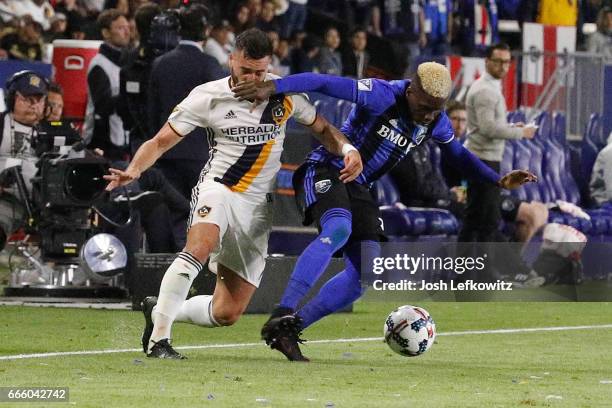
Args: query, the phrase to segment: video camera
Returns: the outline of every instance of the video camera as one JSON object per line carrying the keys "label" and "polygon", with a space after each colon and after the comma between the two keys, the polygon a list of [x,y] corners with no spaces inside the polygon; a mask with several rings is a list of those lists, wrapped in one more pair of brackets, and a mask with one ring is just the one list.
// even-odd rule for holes
{"label": "video camera", "polygon": [[32,180],[32,192],[28,192],[25,181],[19,167],[9,169],[17,189],[18,198],[25,208],[25,232],[38,234],[41,238],[41,254],[43,259],[70,258],[77,257],[81,246],[92,234],[92,207],[109,200],[104,190],[106,183],[103,178],[109,167],[106,159],[84,149],[82,139],[68,122],[43,122],[37,128],[37,134],[32,146],[38,158],[36,165],[38,169],[36,176]]}

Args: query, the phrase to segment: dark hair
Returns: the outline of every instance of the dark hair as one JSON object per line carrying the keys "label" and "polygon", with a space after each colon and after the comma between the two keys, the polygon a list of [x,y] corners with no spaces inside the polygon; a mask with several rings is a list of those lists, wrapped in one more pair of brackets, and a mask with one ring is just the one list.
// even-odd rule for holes
{"label": "dark hair", "polygon": [[301,47],[304,52],[308,53],[319,47],[321,47],[322,43],[321,39],[318,37],[314,35],[310,34],[308,34],[304,39],[302,43],[302,47]]}
{"label": "dark hair", "polygon": [[52,92],[55,93],[59,94],[63,96],[64,94],[63,88],[57,83],[53,82],[49,84],[48,89],[48,93]]}
{"label": "dark hair", "polygon": [[180,28],[179,33],[182,39],[194,41],[201,41],[205,40],[205,29],[208,25],[209,17],[209,11],[207,7],[201,4],[197,3],[181,9],[180,14]]}
{"label": "dark hair", "polygon": [[97,23],[100,29],[101,30],[106,29],[110,29],[113,22],[121,17],[125,17],[125,15],[116,9],[107,9],[100,14],[97,19]]}
{"label": "dark hair", "polygon": [[358,33],[362,32],[366,33],[366,37],[367,35],[367,31],[364,27],[360,26],[358,26],[354,28],[350,31],[350,36],[351,38],[357,34]]}
{"label": "dark hair", "polygon": [[450,115],[453,111],[460,110],[466,110],[466,106],[463,102],[456,100],[451,100],[447,103],[446,110],[447,115]]}
{"label": "dark hair", "polygon": [[339,29],[335,26],[333,25],[331,25],[326,27],[323,33],[325,34],[323,35],[327,35],[327,33],[331,30],[336,30],[339,34]]}
{"label": "dark hair", "polygon": [[145,3],[136,10],[134,17],[136,28],[138,32],[140,39],[141,44],[145,43],[148,39],[150,34],[150,30],[151,24],[156,15],[158,15],[161,11],[161,7],[154,3]]}
{"label": "dark hair", "polygon": [[485,54],[486,58],[491,58],[495,50],[511,51],[510,50],[510,48],[508,44],[504,43],[499,43],[491,45],[486,49]]}
{"label": "dark hair", "polygon": [[243,50],[246,57],[255,60],[263,58],[267,56],[271,56],[273,52],[272,44],[267,35],[261,30],[256,28],[252,28],[242,32],[242,33],[237,36],[235,44],[235,50]]}

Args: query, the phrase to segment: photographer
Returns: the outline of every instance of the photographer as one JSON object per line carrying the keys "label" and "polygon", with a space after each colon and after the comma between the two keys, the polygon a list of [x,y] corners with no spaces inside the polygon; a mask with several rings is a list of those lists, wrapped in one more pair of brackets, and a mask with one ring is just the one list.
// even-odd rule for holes
{"label": "photographer", "polygon": [[5,84],[5,103],[8,111],[0,114],[0,192],[0,247],[4,246],[7,236],[19,227],[25,216],[17,188],[14,186],[15,178],[15,167],[20,165],[28,192],[32,187],[31,181],[37,170],[36,166],[37,158],[34,151],[34,147],[37,134],[36,129],[44,114],[48,87],[47,79],[32,71],[22,71],[15,73]]}

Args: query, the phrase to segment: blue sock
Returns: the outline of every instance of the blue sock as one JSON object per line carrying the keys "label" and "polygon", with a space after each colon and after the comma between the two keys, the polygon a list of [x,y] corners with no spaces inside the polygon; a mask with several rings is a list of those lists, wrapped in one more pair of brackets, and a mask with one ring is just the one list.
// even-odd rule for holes
{"label": "blue sock", "polygon": [[363,248],[366,262],[376,256],[380,253],[380,246],[378,242],[372,241],[364,241],[351,244],[345,250],[344,256],[346,269],[339,273],[332,278],[322,287],[317,295],[296,314],[303,319],[303,329],[324,317],[351,304],[360,297],[365,291],[365,287],[362,286],[361,279],[361,249]]}
{"label": "blue sock", "polygon": [[308,292],[320,277],[329,264],[333,254],[344,246],[348,239],[351,233],[351,214],[348,210],[340,208],[334,208],[325,212],[320,220],[321,232],[317,238],[309,244],[297,260],[295,267],[284,293],[279,306],[295,310],[300,301]]}

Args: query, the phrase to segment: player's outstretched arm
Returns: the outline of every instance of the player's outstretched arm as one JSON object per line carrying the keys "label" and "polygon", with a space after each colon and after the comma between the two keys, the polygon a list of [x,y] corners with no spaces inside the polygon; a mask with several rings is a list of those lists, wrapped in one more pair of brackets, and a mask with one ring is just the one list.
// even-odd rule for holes
{"label": "player's outstretched arm", "polygon": [[537,176],[530,172],[526,170],[513,170],[505,175],[499,180],[498,185],[503,188],[510,190],[515,189],[526,183],[531,182],[538,182]]}
{"label": "player's outstretched arm", "polygon": [[111,168],[109,170],[110,174],[104,176],[104,179],[110,181],[105,190],[110,191],[117,187],[126,185],[140,177],[141,173],[153,165],[159,158],[164,153],[183,139],[167,122],[154,137],[141,145],[126,170],[122,170]]}
{"label": "player's outstretched arm", "polygon": [[340,172],[340,180],[347,183],[356,179],[361,174],[363,167],[360,154],[356,148],[352,146],[346,136],[331,124],[321,115],[317,115],[314,122],[309,127],[315,132],[315,138],[330,152],[336,155],[344,157],[344,162],[345,166]]}
{"label": "player's outstretched arm", "polygon": [[354,102],[357,102],[357,82],[353,79],[336,76],[310,73],[303,73],[288,76],[284,78],[261,82],[255,81],[240,82],[233,87],[232,91],[239,100],[250,100],[256,105],[265,101],[272,95],[280,93],[291,93],[318,92],[329,96]]}
{"label": "player's outstretched arm", "polygon": [[528,182],[537,182],[537,177],[533,174],[525,170],[515,170],[502,177],[481,161],[478,157],[474,155],[455,139],[447,143],[439,144],[440,148],[445,151],[453,166],[457,169],[461,169],[467,176],[471,178],[489,182],[505,189],[514,189]]}

